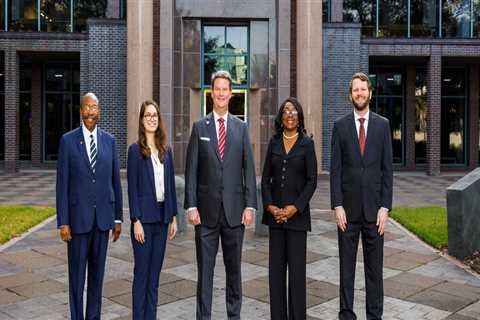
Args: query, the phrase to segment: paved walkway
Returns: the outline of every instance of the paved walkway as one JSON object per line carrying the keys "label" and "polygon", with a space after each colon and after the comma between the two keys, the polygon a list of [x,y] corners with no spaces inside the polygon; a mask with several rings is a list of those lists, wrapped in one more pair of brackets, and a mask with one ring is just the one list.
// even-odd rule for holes
{"label": "paved walkway", "polygon": [[[429,249],[393,223],[389,223],[385,244],[385,306],[384,319],[454,319],[459,320],[480,319],[480,279],[468,273],[454,263]],[[66,319],[68,315],[68,300],[66,247],[59,239],[53,221],[0,252],[0,319]],[[312,203],[313,211],[312,231],[308,238],[307,276],[308,298],[308,319],[337,319],[338,301],[338,253],[334,220],[328,206],[329,193],[327,180],[322,177]],[[159,319],[194,319],[195,307],[196,273],[193,230],[190,226],[187,231],[169,243],[165,262],[160,280],[158,313]],[[244,300],[242,311],[243,320],[269,319],[268,288],[268,239],[254,235],[252,226],[246,229],[242,266]],[[131,309],[132,252],[129,234],[129,224],[125,222],[120,240],[109,247],[103,298],[103,319],[130,319]],[[54,172],[24,172],[16,175],[0,174],[0,203],[20,203],[54,206]],[[445,205],[445,187],[457,180],[459,176],[426,177],[421,174],[401,173],[395,177],[394,205],[399,206],[416,206]],[[225,281],[222,258],[220,254],[216,266],[214,284],[214,319],[225,319],[224,285]],[[359,251],[359,261],[356,276],[356,301],[355,308],[359,319],[365,319],[364,305],[365,301],[362,255]]]}

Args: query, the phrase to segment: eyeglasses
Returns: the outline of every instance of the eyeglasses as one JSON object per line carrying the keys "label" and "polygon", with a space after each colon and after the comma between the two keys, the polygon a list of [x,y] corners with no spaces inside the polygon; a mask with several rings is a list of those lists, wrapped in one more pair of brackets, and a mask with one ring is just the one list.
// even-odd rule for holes
{"label": "eyeglasses", "polygon": [[88,111],[98,112],[97,111],[99,110],[99,106],[97,105],[91,104],[93,105],[91,105],[86,104],[82,106],[82,108]]}
{"label": "eyeglasses", "polygon": [[158,119],[158,114],[145,114],[144,116],[144,120],[145,119],[149,121],[156,120]]}
{"label": "eyeglasses", "polygon": [[296,116],[298,115],[298,111],[296,110],[284,110],[283,113],[284,115],[289,116]]}

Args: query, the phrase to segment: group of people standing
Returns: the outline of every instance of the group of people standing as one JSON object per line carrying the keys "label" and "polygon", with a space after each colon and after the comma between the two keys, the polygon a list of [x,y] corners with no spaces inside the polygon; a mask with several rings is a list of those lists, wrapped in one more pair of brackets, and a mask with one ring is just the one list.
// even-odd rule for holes
{"label": "group of people standing", "polygon": [[[184,205],[188,222],[194,226],[198,276],[196,312],[196,319],[211,319],[214,270],[218,248],[221,243],[226,275],[226,310],[228,319],[240,319],[242,299],[241,260],[245,226],[252,223],[257,207],[255,166],[247,125],[227,111],[232,93],[232,79],[227,71],[217,71],[212,76],[213,111],[193,124],[186,157]],[[331,204],[337,222],[340,264],[340,319],[357,319],[353,309],[353,299],[356,257],[360,233],[362,238],[365,265],[367,319],[381,319],[383,310],[383,236],[392,202],[392,151],[388,120],[370,111],[368,107],[373,92],[367,75],[356,73],[350,83],[350,98],[354,106],[353,111],[335,122],[332,137],[332,155],[330,176]],[[82,121],[81,127],[66,133],[60,143],[57,173],[57,220],[61,239],[67,242],[71,319],[100,319],[102,292],[109,232],[115,242],[120,236],[123,217],[119,162],[114,137],[96,126],[101,114],[98,98],[92,93],[88,93],[82,97],[80,113]],[[262,222],[269,226],[269,275],[271,319],[306,319],[306,276],[307,232],[311,230],[310,202],[317,185],[317,162],[313,140],[305,128],[305,118],[301,104],[294,98],[288,98],[281,104],[275,119],[275,132],[268,145],[264,162],[261,182],[263,209]],[[152,100],[142,102],[139,112],[138,140],[128,147],[127,177],[131,231],[130,235],[134,256],[134,273],[132,289],[132,319],[156,319],[159,279],[168,238],[173,239],[177,232],[177,202],[172,150],[169,145],[159,106]],[[86,315],[84,317],[83,296],[87,268],[88,279]]]}

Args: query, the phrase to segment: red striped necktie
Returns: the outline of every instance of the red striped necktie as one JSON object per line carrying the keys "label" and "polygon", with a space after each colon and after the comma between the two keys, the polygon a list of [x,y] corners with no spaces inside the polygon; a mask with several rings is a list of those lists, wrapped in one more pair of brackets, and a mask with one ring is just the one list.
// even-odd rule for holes
{"label": "red striped necktie", "polygon": [[364,123],[366,119],[364,118],[359,118],[358,121],[360,122],[359,139],[360,150],[362,157],[364,154],[366,139],[366,135],[365,130]]}
{"label": "red striped necktie", "polygon": [[224,157],[225,145],[226,139],[225,124],[225,120],[224,118],[220,118],[218,119],[219,123],[219,134],[218,149],[221,161],[222,160],[223,162]]}

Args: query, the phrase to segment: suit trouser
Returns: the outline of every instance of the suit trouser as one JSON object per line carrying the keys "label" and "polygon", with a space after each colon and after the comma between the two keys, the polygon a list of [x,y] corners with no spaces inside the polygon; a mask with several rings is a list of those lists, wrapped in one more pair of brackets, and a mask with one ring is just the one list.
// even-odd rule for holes
{"label": "suit trouser", "polygon": [[67,243],[68,255],[69,283],[69,293],[71,320],[84,320],[83,303],[83,296],[87,263],[88,265],[87,302],[86,315],[86,319],[100,319],[101,311],[102,290],[108,241],[109,230],[103,231],[95,226],[90,232],[81,234],[72,234],[72,239]]}
{"label": "suit trouser", "polygon": [[339,317],[341,320],[345,319],[357,319],[353,310],[354,296],[355,270],[358,245],[360,233],[362,238],[362,244],[364,260],[364,266],[366,290],[366,315],[368,320],[378,319],[382,319],[383,309],[383,255],[384,237],[378,234],[378,228],[374,222],[348,222],[345,233],[338,229],[338,237],[340,261],[340,308]]}
{"label": "suit trouser", "polygon": [[141,244],[135,240],[133,232],[133,224],[131,230],[131,238],[134,254],[134,276],[132,290],[132,315],[135,320],[156,320],[159,280],[161,268],[163,263],[168,231],[168,224],[160,223],[144,223],[143,226],[145,238],[145,243]]}
{"label": "suit trouser", "polygon": [[[306,231],[299,231],[276,228],[269,228],[269,282],[271,319],[280,320],[302,320],[306,319],[306,242],[307,236]],[[287,310],[287,286],[286,281],[287,267],[288,269],[288,313]]]}
{"label": "suit trouser", "polygon": [[223,209],[216,227],[208,227],[200,224],[195,227],[195,237],[198,272],[197,295],[197,307],[196,316],[198,320],[211,319],[212,295],[214,270],[220,237],[222,249],[226,275],[226,306],[228,319],[240,319],[241,306],[242,300],[241,273],[241,260],[244,231],[244,226],[230,227],[226,221],[223,211]]}

